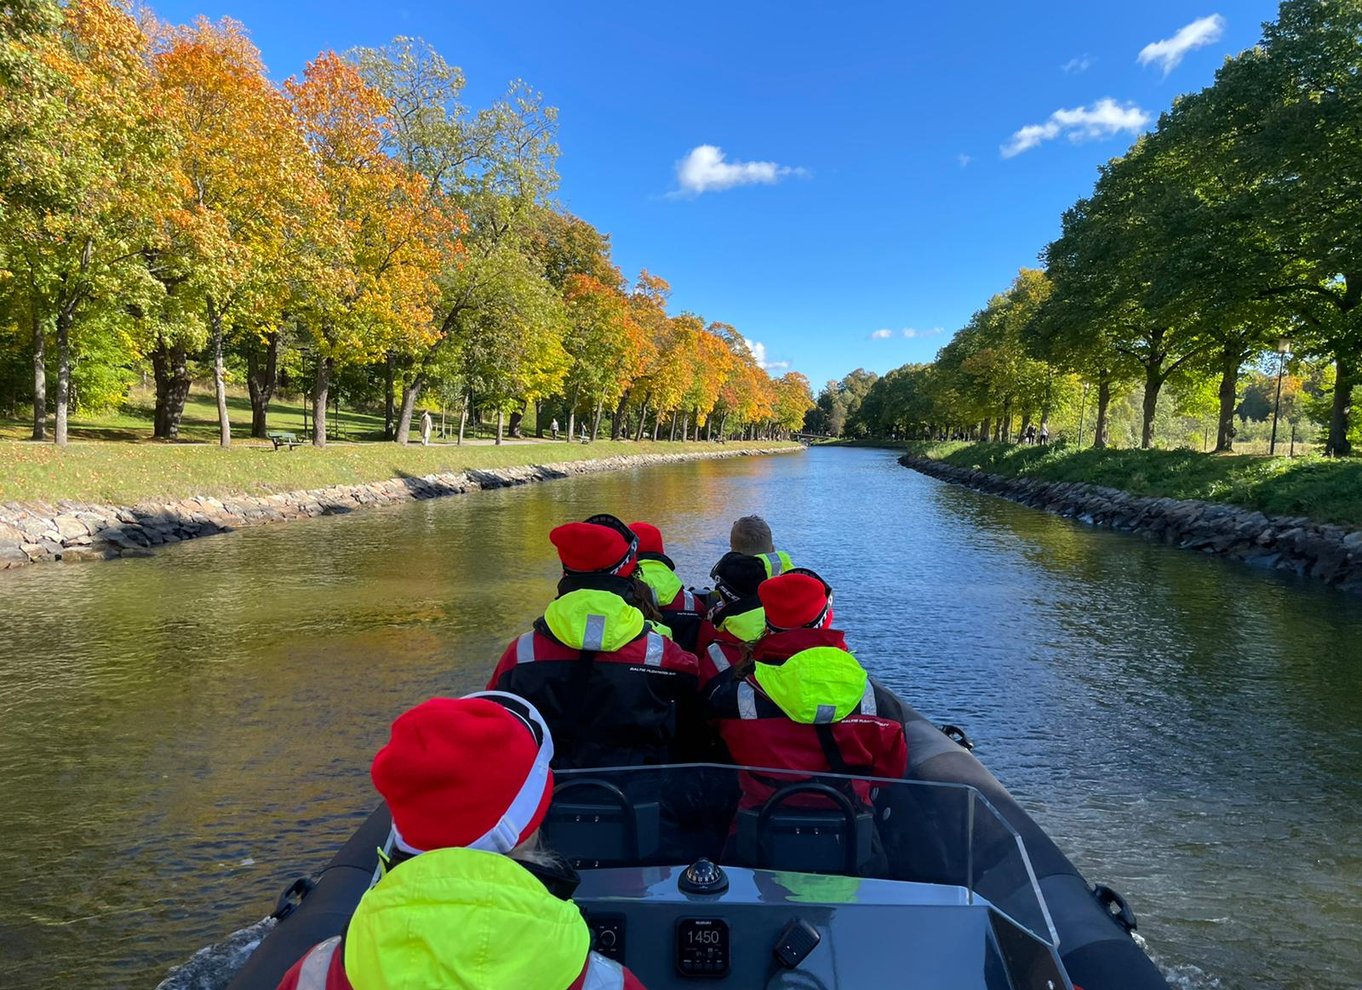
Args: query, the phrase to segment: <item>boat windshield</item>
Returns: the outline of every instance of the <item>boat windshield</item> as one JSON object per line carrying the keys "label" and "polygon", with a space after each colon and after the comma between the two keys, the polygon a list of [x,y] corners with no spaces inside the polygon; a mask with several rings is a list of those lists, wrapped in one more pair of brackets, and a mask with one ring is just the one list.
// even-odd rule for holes
{"label": "boat windshield", "polygon": [[1051,947],[1059,942],[1021,837],[977,790],[963,784],[853,777],[707,764],[680,765],[559,771],[553,804],[542,828],[547,843],[581,870],[633,866],[686,866],[703,857],[722,865],[833,877],[871,878],[960,888],[964,904],[981,898]]}

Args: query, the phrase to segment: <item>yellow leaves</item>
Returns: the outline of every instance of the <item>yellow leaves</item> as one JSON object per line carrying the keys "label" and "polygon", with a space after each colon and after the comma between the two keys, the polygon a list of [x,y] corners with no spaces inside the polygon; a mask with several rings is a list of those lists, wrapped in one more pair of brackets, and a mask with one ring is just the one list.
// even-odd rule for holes
{"label": "yellow leaves", "polygon": [[320,344],[335,356],[364,361],[391,347],[412,351],[434,343],[439,337],[433,310],[439,294],[437,276],[458,258],[462,246],[458,237],[468,221],[429,182],[383,152],[383,139],[390,105],[383,95],[365,83],[356,67],[329,51],[306,66],[302,79],[289,79],[284,87],[315,159],[326,198],[324,212],[331,239],[318,254],[320,267],[311,302],[318,318],[309,324],[321,337]]}

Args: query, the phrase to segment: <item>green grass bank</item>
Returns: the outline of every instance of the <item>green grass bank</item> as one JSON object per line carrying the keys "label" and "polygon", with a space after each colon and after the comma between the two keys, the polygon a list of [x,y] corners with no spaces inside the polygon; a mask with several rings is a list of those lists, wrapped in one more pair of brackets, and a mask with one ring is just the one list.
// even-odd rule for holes
{"label": "green grass bank", "polygon": [[1278,516],[1306,517],[1319,522],[1362,526],[1362,460],[1330,460],[1319,457],[1273,458],[1250,455],[1210,455],[1185,450],[1083,449],[1061,446],[1030,446],[995,443],[908,443],[888,445],[916,456],[1005,477],[1052,482],[1080,482],[1117,489],[1133,495],[1226,503]]}
{"label": "green grass bank", "polygon": [[244,438],[225,450],[215,445],[93,441],[73,441],[63,450],[52,445],[0,439],[0,502],[54,502],[60,500],[126,505],[199,496],[265,495],[340,485],[354,485],[396,478],[647,454],[680,454],[798,446],[770,441],[746,443],[595,442],[588,444],[507,440],[503,445],[436,443],[428,447],[387,443],[332,443],[320,449],[309,446],[274,451],[270,445]]}

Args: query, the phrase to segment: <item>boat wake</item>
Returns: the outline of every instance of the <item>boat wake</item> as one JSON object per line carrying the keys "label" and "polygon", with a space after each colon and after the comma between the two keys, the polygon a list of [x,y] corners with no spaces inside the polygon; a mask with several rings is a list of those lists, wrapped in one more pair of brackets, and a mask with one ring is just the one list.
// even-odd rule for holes
{"label": "boat wake", "polygon": [[258,922],[235,932],[222,941],[200,949],[184,963],[172,969],[155,990],[222,990],[278,922],[272,917],[267,917]]}

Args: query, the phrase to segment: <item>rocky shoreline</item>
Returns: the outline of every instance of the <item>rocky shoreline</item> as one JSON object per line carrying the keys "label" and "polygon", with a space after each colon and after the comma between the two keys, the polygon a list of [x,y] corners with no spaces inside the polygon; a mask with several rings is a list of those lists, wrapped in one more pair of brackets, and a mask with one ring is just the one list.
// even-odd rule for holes
{"label": "rocky shoreline", "polygon": [[264,496],[194,497],[163,503],[144,503],[128,506],[74,502],[0,504],[0,570],[41,562],[98,560],[150,555],[155,547],[231,531],[250,526],[347,513],[366,507],[387,505],[642,466],[669,464],[685,461],[787,453],[799,447],[776,447],[666,454],[639,454],[587,460],[398,478],[365,484],[336,486]]}
{"label": "rocky shoreline", "polygon": [[1022,478],[1010,478],[905,454],[898,463],[924,474],[1099,527],[1141,534],[1169,545],[1230,558],[1261,568],[1282,570],[1314,578],[1353,593],[1362,593],[1362,530],[1315,522],[1307,518],[1268,516],[1260,512],[1221,503],[1136,496],[1113,488],[1075,482],[1051,482]]}

